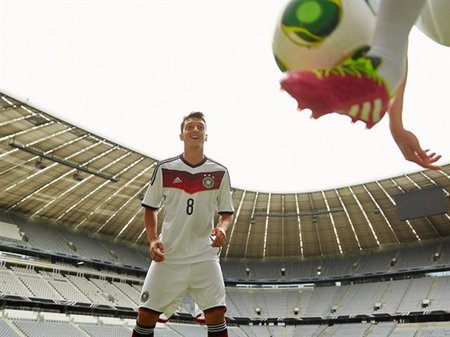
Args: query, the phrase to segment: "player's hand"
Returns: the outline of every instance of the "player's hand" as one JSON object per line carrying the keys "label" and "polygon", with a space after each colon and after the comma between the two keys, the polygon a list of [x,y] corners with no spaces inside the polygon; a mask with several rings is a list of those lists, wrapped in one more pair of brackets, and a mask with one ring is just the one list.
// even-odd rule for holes
{"label": "player's hand", "polygon": [[443,168],[438,165],[434,165],[441,157],[441,155],[437,155],[435,152],[429,153],[430,149],[423,150],[416,136],[412,132],[405,129],[400,130],[396,130],[395,135],[393,133],[394,139],[403,155],[406,160],[413,162],[425,168],[433,170],[440,170]]}
{"label": "player's hand", "polygon": [[164,248],[162,242],[158,240],[155,240],[154,242],[153,240],[150,246],[150,254],[153,261],[158,262],[162,262],[164,259]]}
{"label": "player's hand", "polygon": [[227,238],[225,229],[219,226],[218,226],[214,228],[211,235],[213,239],[213,241],[211,245],[213,247],[222,247],[225,243]]}

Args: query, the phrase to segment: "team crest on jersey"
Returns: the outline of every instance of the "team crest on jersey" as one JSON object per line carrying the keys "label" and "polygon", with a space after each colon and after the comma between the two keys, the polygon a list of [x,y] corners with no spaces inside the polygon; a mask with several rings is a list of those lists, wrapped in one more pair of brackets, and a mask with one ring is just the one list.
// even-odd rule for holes
{"label": "team crest on jersey", "polygon": [[141,301],[142,303],[146,302],[149,298],[149,293],[148,291],[144,291],[141,296]]}
{"label": "team crest on jersey", "polygon": [[214,178],[209,175],[208,175],[204,177],[202,183],[205,188],[210,189],[214,186]]}

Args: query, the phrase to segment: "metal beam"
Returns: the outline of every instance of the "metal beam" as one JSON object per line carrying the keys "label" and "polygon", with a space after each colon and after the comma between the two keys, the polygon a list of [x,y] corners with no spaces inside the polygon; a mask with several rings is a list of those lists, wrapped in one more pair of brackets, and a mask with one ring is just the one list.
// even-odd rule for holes
{"label": "metal beam", "polygon": [[13,140],[8,144],[13,147],[32,154],[63,165],[83,172],[97,176],[104,179],[109,180],[113,182],[119,182],[111,175],[107,174],[97,171],[92,170],[85,166],[82,166],[78,164],[53,155],[53,153],[49,155],[42,151],[38,149],[28,146],[17,143]]}

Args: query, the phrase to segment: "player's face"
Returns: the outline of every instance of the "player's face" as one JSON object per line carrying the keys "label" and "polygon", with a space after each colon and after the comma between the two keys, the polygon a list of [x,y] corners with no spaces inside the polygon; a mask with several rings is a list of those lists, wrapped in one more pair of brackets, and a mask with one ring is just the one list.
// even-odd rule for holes
{"label": "player's face", "polygon": [[179,138],[187,144],[203,144],[207,139],[206,128],[206,124],[202,119],[198,118],[190,118],[185,121],[182,133]]}

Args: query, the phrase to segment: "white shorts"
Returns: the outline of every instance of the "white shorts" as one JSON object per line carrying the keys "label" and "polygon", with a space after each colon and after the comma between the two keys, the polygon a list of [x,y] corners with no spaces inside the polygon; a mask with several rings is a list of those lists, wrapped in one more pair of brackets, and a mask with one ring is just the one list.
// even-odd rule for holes
{"label": "white shorts", "polygon": [[[450,46],[450,24],[448,23],[450,10],[450,1],[446,0],[427,0],[415,24],[423,33],[436,42],[445,46]],[[368,0],[371,6],[377,13],[380,4],[380,0]]]}
{"label": "white shorts", "polygon": [[428,0],[425,4],[423,9],[415,25],[425,34],[439,44],[446,46],[450,46],[450,26],[449,22],[450,10],[450,1],[446,0]]}
{"label": "white shorts", "polygon": [[181,304],[186,293],[189,293],[200,309],[204,311],[208,309],[221,306],[225,307],[225,286],[219,261],[207,261],[203,262],[190,264],[172,264],[152,262],[146,276],[141,293],[141,301],[140,308],[146,308],[156,312],[163,313],[169,318],[180,304]]}

